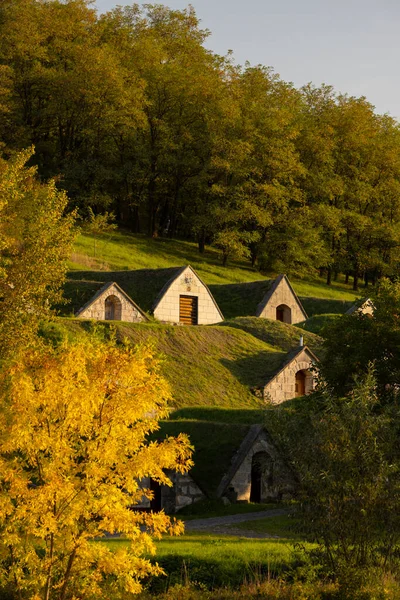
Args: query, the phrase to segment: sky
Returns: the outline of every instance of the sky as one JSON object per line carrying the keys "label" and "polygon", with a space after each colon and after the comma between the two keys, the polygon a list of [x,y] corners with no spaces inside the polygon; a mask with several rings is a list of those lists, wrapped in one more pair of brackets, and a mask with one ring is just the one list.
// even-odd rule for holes
{"label": "sky", "polygon": [[[323,83],[332,85],[336,91],[355,96],[364,96],[375,106],[378,113],[387,113],[400,120],[400,0],[197,0],[191,0],[197,15],[201,21],[201,27],[210,30],[211,34],[205,45],[215,52],[223,55],[231,49],[238,64],[250,63],[270,66],[286,81],[291,81],[297,88],[311,81],[316,87]],[[101,13],[118,5],[132,4],[124,0],[97,0],[96,5]],[[182,0],[151,1],[175,9],[187,8],[189,2]]]}

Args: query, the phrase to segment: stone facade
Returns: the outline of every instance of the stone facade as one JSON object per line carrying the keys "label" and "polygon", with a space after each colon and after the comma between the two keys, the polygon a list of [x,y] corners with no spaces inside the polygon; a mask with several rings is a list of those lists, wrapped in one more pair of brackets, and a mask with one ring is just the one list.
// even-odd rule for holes
{"label": "stone facade", "polygon": [[284,500],[292,497],[296,489],[296,481],[293,474],[282,460],[264,428],[258,424],[251,427],[249,432],[238,451],[230,471],[225,477],[219,488],[219,495],[227,497],[230,501],[249,502],[263,502]]}
{"label": "stone facade", "polygon": [[[289,359],[282,368],[263,388],[263,395],[265,399],[275,404],[277,404],[293,398],[297,395],[305,395],[310,393],[315,388],[315,372],[312,371],[318,361],[314,354],[306,347],[301,347],[294,353],[290,353]],[[304,393],[299,393],[296,389],[296,374],[300,372],[304,373]]]}
{"label": "stone facade", "polygon": [[[189,474],[183,474],[172,472],[166,472],[172,482],[171,487],[163,485],[160,489],[160,505],[154,509],[156,510],[164,509],[169,514],[177,512],[184,507],[194,503],[205,497],[204,493],[200,489]],[[151,509],[151,502],[144,496],[141,502],[137,507],[149,510]],[[144,478],[141,482],[142,488],[150,488],[150,478]]]}
{"label": "stone facade", "polygon": [[118,320],[130,322],[138,322],[149,321],[145,314],[121,288],[115,283],[111,282],[102,287],[88,303],[77,312],[76,316],[80,318],[99,320]]}
{"label": "stone facade", "polygon": [[197,324],[202,325],[213,324],[223,321],[223,316],[207,286],[201,280],[191,267],[187,266],[179,271],[177,275],[170,281],[164,287],[153,309],[153,313],[156,318],[163,322],[170,322],[176,324],[180,322],[180,296],[192,297],[197,298]]}
{"label": "stone facade", "polygon": [[350,315],[353,314],[361,314],[372,317],[374,313],[374,309],[375,309],[373,302],[369,298],[365,300],[361,303],[362,304],[358,303],[355,304],[345,313]]}
{"label": "stone facade", "polygon": [[307,319],[307,315],[302,306],[300,301],[289,282],[288,278],[284,275],[280,275],[276,279],[269,290],[260,303],[257,308],[256,316],[276,320],[280,320],[286,323],[293,324],[301,322]]}

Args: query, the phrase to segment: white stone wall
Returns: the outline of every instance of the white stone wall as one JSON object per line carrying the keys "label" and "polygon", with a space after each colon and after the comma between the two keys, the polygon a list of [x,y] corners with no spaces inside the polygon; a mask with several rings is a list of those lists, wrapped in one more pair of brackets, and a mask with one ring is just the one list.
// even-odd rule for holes
{"label": "white stone wall", "polygon": [[141,322],[146,320],[143,316],[129,300],[121,293],[115,285],[111,286],[92,303],[89,307],[79,314],[79,318],[101,320],[105,320],[105,300],[112,295],[116,296],[121,302],[121,321],[132,322]]}
{"label": "white stone wall", "polygon": [[275,448],[269,443],[265,432],[261,432],[233,477],[227,489],[232,487],[237,495],[237,501],[242,501],[249,502],[251,491],[251,473],[253,456],[259,452],[265,452],[271,457],[272,465],[272,482],[262,481],[262,488],[261,501],[272,500],[288,499],[293,491],[294,486],[289,473],[277,456]]}
{"label": "white stone wall", "polygon": [[180,295],[193,296],[198,298],[198,325],[212,324],[221,322],[222,318],[209,292],[206,287],[198,278],[189,267],[182,272],[170,286],[154,310],[154,315],[159,321],[166,322],[179,323],[179,302]]}
{"label": "white stone wall", "polygon": [[306,394],[310,393],[315,388],[315,379],[314,374],[310,370],[313,364],[311,359],[305,350],[280,373],[270,382],[265,386],[263,392],[264,398],[275,404],[278,404],[295,397],[295,377],[297,372],[301,370],[306,372],[305,389]]}
{"label": "white stone wall", "polygon": [[291,321],[286,321],[293,324],[301,322],[305,320],[304,315],[299,306],[286,280],[283,278],[273,293],[267,304],[257,316],[260,317],[276,320],[276,310],[279,305],[287,305],[291,310]]}
{"label": "white stone wall", "polygon": [[358,309],[356,312],[361,313],[364,315],[367,315],[372,317],[374,313],[374,306],[371,300],[368,299],[368,300],[363,303]]}

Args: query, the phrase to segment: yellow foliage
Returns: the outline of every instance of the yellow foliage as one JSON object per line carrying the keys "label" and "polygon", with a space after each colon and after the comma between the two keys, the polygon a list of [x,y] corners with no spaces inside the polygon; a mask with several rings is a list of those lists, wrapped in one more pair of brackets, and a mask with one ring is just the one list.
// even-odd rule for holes
{"label": "yellow foliage", "polygon": [[[59,600],[100,597],[125,598],[140,591],[140,582],[146,575],[159,573],[160,569],[143,556],[155,553],[154,539],[165,533],[180,534],[182,525],[164,514],[140,513],[131,509],[145,496],[151,498],[152,492],[140,483],[148,477],[167,485],[171,484],[165,470],[186,472],[191,465],[191,448],[185,435],[160,441],[147,441],[147,436],[158,429],[158,420],[168,415],[167,401],[171,397],[168,385],[159,373],[158,362],[151,347],[117,346],[113,341],[103,342],[84,339],[73,345],[62,344],[58,349],[42,347],[27,350],[1,375],[0,448],[0,584],[13,586],[23,597]],[[92,542],[106,534],[122,532],[132,541],[129,549],[113,553],[104,545]]]}

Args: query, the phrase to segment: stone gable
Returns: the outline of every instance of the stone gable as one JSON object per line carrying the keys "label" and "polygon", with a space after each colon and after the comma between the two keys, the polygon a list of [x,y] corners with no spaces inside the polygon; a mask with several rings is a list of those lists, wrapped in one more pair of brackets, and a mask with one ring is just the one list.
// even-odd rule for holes
{"label": "stone gable", "polygon": [[145,314],[125,292],[115,282],[111,282],[104,285],[87,304],[76,313],[77,317],[85,319],[104,320],[117,320],[129,322],[138,322],[149,321]]}
{"label": "stone gable", "polygon": [[267,318],[275,320],[280,320],[286,323],[293,324],[301,322],[307,319],[307,315],[297,295],[294,291],[288,279],[285,275],[280,275],[275,280],[257,308],[256,315],[258,317]]}
{"label": "stone gable", "polygon": [[[282,368],[277,372],[263,388],[263,398],[275,404],[277,404],[294,398],[298,395],[306,395],[313,391],[315,387],[315,375],[314,368],[318,361],[317,357],[305,346],[289,354],[286,362]],[[303,382],[304,388],[304,394],[296,390],[296,383],[299,385],[299,381],[296,382],[296,376],[299,373],[304,374]]]}
{"label": "stone gable", "polygon": [[296,481],[293,474],[283,461],[271,440],[267,431],[260,425],[252,426],[232,462],[231,468],[220,484],[217,495],[227,497],[230,501],[255,502],[279,501],[292,497],[296,487]]}
{"label": "stone gable", "polygon": [[178,323],[182,322],[182,298],[186,298],[188,302],[194,302],[196,306],[197,315],[195,324],[203,325],[219,323],[223,320],[223,316],[207,286],[203,283],[199,277],[191,267],[189,266],[183,268],[165,285],[158,298],[153,308],[153,313],[156,318],[163,322]]}
{"label": "stone gable", "polygon": [[356,302],[347,312],[346,310],[346,314],[350,315],[353,314],[361,314],[369,316],[373,316],[374,310],[375,308],[373,303],[371,299],[367,298],[360,303],[361,302]]}

